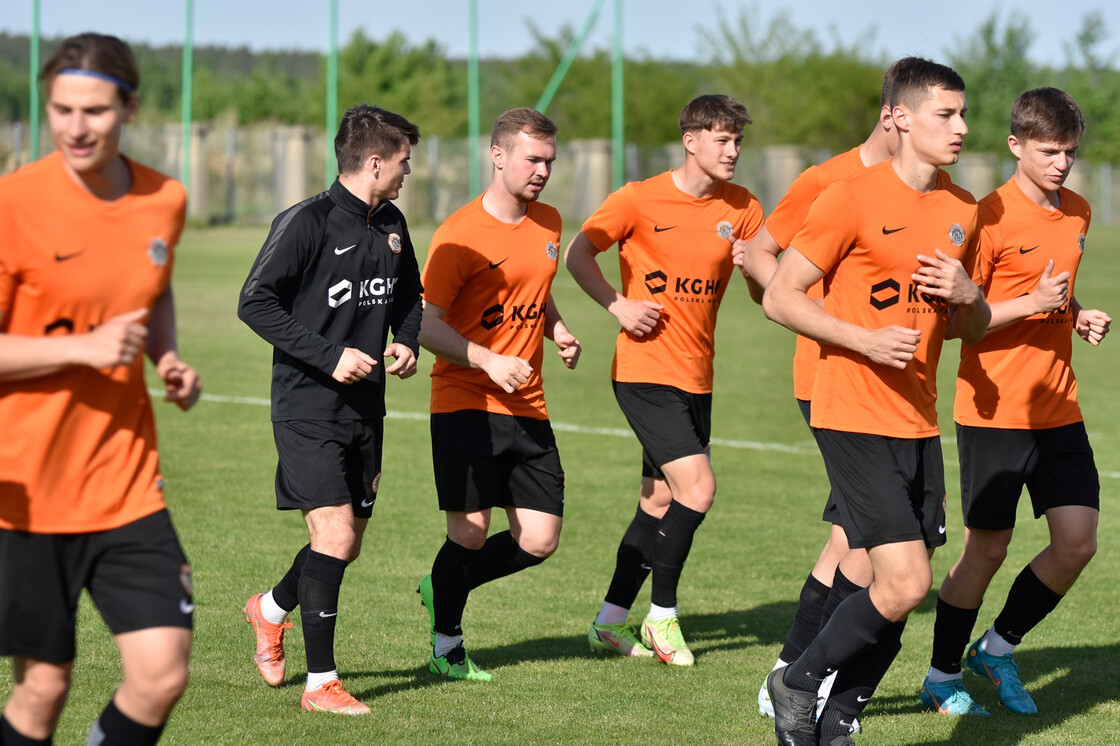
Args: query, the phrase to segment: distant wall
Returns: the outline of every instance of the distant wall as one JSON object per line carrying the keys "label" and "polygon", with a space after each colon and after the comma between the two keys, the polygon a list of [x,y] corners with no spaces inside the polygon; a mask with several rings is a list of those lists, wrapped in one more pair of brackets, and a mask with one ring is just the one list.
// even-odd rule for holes
{"label": "distant wall", "polygon": [[[277,212],[323,190],[326,156],[321,130],[291,126],[220,127],[198,123],[192,127],[189,218],[199,223],[268,222]],[[469,193],[468,140],[425,137],[412,152],[412,170],[397,203],[412,221],[440,221],[472,197]],[[607,139],[561,141],[545,200],[570,218],[582,220],[594,211],[611,191],[611,142]],[[735,180],[755,193],[769,213],[802,169],[830,157],[830,153],[799,146],[772,146],[761,149],[744,148]],[[182,130],[178,124],[152,126],[134,125],[127,127],[122,148],[131,156],[177,178],[182,154]],[[1066,185],[1088,198],[1094,208],[1094,223],[1108,224],[1120,221],[1120,187],[1111,164],[1081,163],[1075,167]],[[988,154],[964,154],[951,171],[954,181],[980,198],[1006,180],[1013,170],[1014,162]],[[653,148],[626,147],[625,167],[628,180],[644,179],[680,164],[682,145],[673,143]],[[25,125],[18,123],[0,124],[0,173],[8,173],[29,159],[29,148]],[[480,141],[481,174],[486,185],[490,172],[488,136]],[[49,149],[49,137],[44,129],[40,142]]]}

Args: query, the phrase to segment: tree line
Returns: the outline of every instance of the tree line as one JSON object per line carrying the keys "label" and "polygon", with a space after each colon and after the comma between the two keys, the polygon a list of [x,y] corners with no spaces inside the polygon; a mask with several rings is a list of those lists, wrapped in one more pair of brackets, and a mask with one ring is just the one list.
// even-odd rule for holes
{"label": "tree line", "polygon": [[[746,104],[754,121],[746,136],[751,147],[790,143],[836,152],[863,140],[873,121],[879,100],[882,72],[891,60],[867,52],[859,45],[823,41],[814,31],[796,27],[788,13],[779,12],[767,18],[743,11],[735,21],[721,18],[711,31],[700,30],[708,58],[698,62],[667,61],[639,55],[627,58],[625,70],[625,130],[627,142],[652,147],[677,140],[676,118],[685,101],[697,93],[719,91],[734,95]],[[955,67],[968,83],[969,151],[1005,154],[1009,106],[1017,94],[1047,84],[1066,89],[1080,103],[1088,124],[1080,155],[1094,161],[1120,161],[1120,72],[1101,50],[1108,36],[1099,12],[1083,17],[1080,32],[1066,43],[1066,63],[1060,67],[1038,66],[1027,55],[1035,35],[1029,19],[1017,14],[1002,22],[995,13],[938,59]],[[468,134],[467,60],[450,58],[435,39],[415,43],[396,32],[378,41],[357,30],[339,51],[339,108],[365,101],[402,113],[420,125],[423,134],[462,138]],[[325,120],[326,57],[323,53],[201,46],[194,49],[193,115],[197,121],[231,120],[241,124],[271,122],[322,127]],[[514,59],[485,59],[480,62],[480,113],[484,125],[510,106],[535,104],[576,33],[569,25],[549,37],[530,23],[534,51]],[[611,136],[611,60],[607,51],[593,50],[577,57],[547,111],[568,139]],[[134,44],[143,74],[141,116],[147,121],[177,121],[181,103],[181,47]],[[28,120],[29,39],[0,33],[0,120]],[[45,59],[60,39],[42,39],[42,55]]]}

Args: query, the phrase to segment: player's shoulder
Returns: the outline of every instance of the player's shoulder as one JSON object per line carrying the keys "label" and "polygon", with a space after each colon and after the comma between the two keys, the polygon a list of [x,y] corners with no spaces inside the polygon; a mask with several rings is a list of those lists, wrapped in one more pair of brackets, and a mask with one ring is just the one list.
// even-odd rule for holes
{"label": "player's shoulder", "polygon": [[719,182],[715,195],[736,209],[747,209],[753,204],[758,204],[759,200],[747,187],[731,182]]}
{"label": "player's shoulder", "polygon": [[527,217],[534,222],[544,228],[558,232],[562,229],[562,219],[559,210],[550,204],[539,202],[532,202],[527,205]]}
{"label": "player's shoulder", "polygon": [[453,240],[462,240],[464,232],[470,231],[473,225],[480,217],[479,211],[481,207],[481,195],[463,205],[446,218],[437,228],[432,239],[432,246]]}
{"label": "player's shoulder", "polygon": [[974,206],[978,205],[975,197],[971,192],[956,184],[952,180],[950,175],[944,169],[939,169],[937,179],[937,188],[941,189],[965,205]]}
{"label": "player's shoulder", "polygon": [[1066,215],[1072,215],[1081,216],[1087,218],[1091,215],[1091,207],[1087,199],[1078,193],[1063,186],[1059,191],[1062,212]]}
{"label": "player's shoulder", "polygon": [[38,198],[43,198],[35,193],[36,189],[49,185],[58,172],[61,157],[56,153],[23,166],[15,171],[0,177],[0,196],[14,200]]}

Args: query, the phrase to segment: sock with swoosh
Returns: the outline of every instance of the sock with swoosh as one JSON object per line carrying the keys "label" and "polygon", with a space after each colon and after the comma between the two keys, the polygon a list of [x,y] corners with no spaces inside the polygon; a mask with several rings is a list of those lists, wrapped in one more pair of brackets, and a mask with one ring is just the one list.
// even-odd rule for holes
{"label": "sock with swoosh", "polygon": [[905,620],[891,624],[881,632],[878,640],[846,663],[840,668],[825,707],[819,718],[821,743],[829,743],[832,738],[849,733],[854,719],[862,713],[902,647],[901,637],[906,624]]}
{"label": "sock with swoosh", "polygon": [[631,608],[651,570],[651,560],[660,519],[645,512],[639,507],[627,529],[617,550],[615,570],[604,601],[615,606],[627,609]]}
{"label": "sock with swoosh", "polygon": [[301,609],[302,628],[307,658],[307,670],[309,674],[330,672],[336,668],[333,652],[340,588],[347,563],[343,560],[310,549],[301,572],[298,585],[299,605]]}
{"label": "sock with swoosh", "polygon": [[800,657],[786,668],[783,678],[787,686],[811,692],[817,691],[823,678],[833,671],[838,670],[875,642],[893,623],[882,615],[872,603],[868,589],[861,589],[839,605],[829,621]]}
{"label": "sock with swoosh", "polygon": [[1049,588],[1039,579],[1028,563],[1016,578],[1009,592],[1004,606],[992,625],[992,629],[1011,646],[1017,646],[1025,635],[1039,623],[1056,607],[1063,597]]}
{"label": "sock with swoosh", "polygon": [[810,573],[801,589],[798,606],[779,659],[787,663],[797,659],[819,631],[826,603],[829,598],[830,589]]}
{"label": "sock with swoosh", "polygon": [[681,573],[685,562],[689,554],[695,533],[705,518],[705,513],[693,510],[673,499],[658,526],[652,559],[653,575],[651,603],[663,607],[673,607],[677,605],[677,590]]}

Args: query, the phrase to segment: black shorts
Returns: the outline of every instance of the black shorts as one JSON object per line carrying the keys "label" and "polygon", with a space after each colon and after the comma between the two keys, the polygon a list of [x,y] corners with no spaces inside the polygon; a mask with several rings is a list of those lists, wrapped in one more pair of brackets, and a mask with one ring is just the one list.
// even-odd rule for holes
{"label": "black shorts", "polygon": [[475,410],[464,410],[450,413],[432,413],[430,422],[435,482],[440,510],[469,512],[499,507],[519,507],[562,516],[564,505],[564,475],[550,421]]}
{"label": "black shorts", "polygon": [[1074,424],[1041,430],[1001,429],[957,425],[957,439],[960,462],[962,513],[966,527],[986,530],[1005,530],[1015,527],[1017,505],[1024,485],[1028,488],[1036,520],[1052,507],[1085,506],[1099,510],[1099,478],[1084,423]]}
{"label": "black shorts", "polygon": [[[822,520],[831,524],[841,524],[840,517],[834,494],[830,487],[829,493],[825,507],[822,513]],[[798,399],[797,402],[801,413],[807,425],[810,425],[811,431],[811,401]]]}
{"label": "black shorts", "polygon": [[383,419],[333,421],[295,420],[273,423],[274,437],[279,458],[275,482],[277,508],[281,510],[299,509],[304,510],[350,503],[355,517],[368,519],[371,515],[381,476],[383,437]]}
{"label": "black shorts", "polygon": [[940,437],[908,439],[814,428],[813,432],[822,453],[845,533],[851,548],[868,548],[890,543],[921,540],[931,549],[946,543],[944,473]]}
{"label": "black shorts", "polygon": [[664,475],[660,467],[675,460],[694,455],[710,453],[712,395],[691,393],[663,384],[612,382],[615,396],[620,408],[643,448],[642,476],[664,480]]}
{"label": "black shorts", "polygon": [[192,628],[194,604],[192,574],[166,509],[114,529],[81,534],[38,534],[0,529],[0,656],[14,656],[61,664],[74,660],[76,618],[81,591],[85,587],[113,635],[158,627]]}

